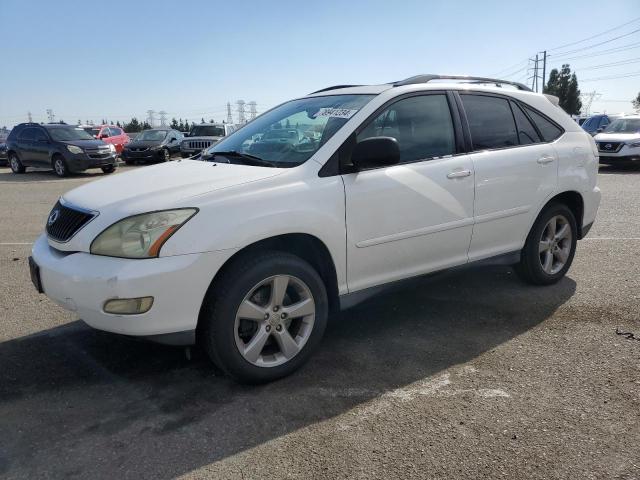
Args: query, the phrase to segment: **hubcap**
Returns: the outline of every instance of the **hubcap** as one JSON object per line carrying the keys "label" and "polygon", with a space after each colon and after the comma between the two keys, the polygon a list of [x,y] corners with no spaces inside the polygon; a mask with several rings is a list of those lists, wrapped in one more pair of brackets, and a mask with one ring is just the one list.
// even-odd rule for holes
{"label": "hubcap", "polygon": [[315,320],[315,303],[309,287],[301,280],[296,277],[288,275],[276,275],[261,281],[250,290],[241,303],[236,314],[234,329],[235,342],[240,354],[251,364],[262,367],[273,367],[286,363],[301,351],[312,333]]}
{"label": "hubcap", "polygon": [[551,218],[543,231],[539,244],[539,257],[543,271],[551,275],[558,273],[565,266],[571,252],[572,244],[572,234],[571,227],[567,219],[563,215],[558,215]]}
{"label": "hubcap", "polygon": [[11,159],[11,166],[14,171],[20,170],[19,169],[19,165],[17,160],[15,156],[12,156]]}
{"label": "hubcap", "polygon": [[56,172],[58,175],[62,175],[64,172],[64,165],[63,165],[61,160],[59,159],[57,159],[54,163],[54,167]]}

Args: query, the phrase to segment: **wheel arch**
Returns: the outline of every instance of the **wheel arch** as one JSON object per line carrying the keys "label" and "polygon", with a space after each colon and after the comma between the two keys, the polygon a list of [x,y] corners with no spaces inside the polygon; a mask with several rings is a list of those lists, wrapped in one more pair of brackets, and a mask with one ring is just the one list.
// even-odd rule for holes
{"label": "wheel arch", "polygon": [[[339,310],[339,304],[338,281],[336,267],[330,251],[324,242],[314,235],[303,233],[286,233],[259,240],[244,247],[233,254],[221,267],[216,273],[211,282],[203,299],[203,303],[210,291],[216,288],[218,281],[223,274],[234,266],[236,262],[245,257],[261,251],[277,251],[289,253],[297,256],[308,262],[318,273],[326,287],[329,304],[330,312],[335,312]],[[200,316],[203,314],[201,305]],[[197,324],[200,325],[200,317]]]}
{"label": "wheel arch", "polygon": [[548,200],[540,210],[536,218],[552,203],[561,203],[566,205],[571,210],[575,217],[578,229],[578,239],[582,239],[584,235],[583,234],[584,201],[582,194],[574,190],[569,190],[557,194]]}

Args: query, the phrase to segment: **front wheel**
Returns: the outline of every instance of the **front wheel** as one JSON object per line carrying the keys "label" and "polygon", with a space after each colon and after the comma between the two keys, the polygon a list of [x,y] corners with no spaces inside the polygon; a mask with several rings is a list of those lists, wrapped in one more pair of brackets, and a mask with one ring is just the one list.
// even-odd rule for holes
{"label": "front wheel", "polygon": [[161,157],[163,162],[167,162],[170,161],[171,154],[169,150],[170,149],[164,148],[161,153]]}
{"label": "front wheel", "polygon": [[526,282],[537,285],[548,285],[558,282],[566,273],[570,267],[575,254],[577,239],[577,222],[571,210],[565,204],[552,204],[541,213],[531,229],[524,247],[521,253],[521,262],[515,266],[517,272]]}
{"label": "front wheel", "polygon": [[58,156],[54,157],[53,162],[53,167],[54,171],[58,177],[65,177],[69,175],[68,168],[66,162],[63,157],[58,155]]}
{"label": "front wheel", "polygon": [[116,169],[115,165],[106,165],[108,166],[101,167],[101,170],[104,172],[102,173],[108,174],[113,173]]}
{"label": "front wheel", "polygon": [[307,262],[291,254],[279,252],[264,252],[240,260],[227,270],[207,295],[200,320],[199,338],[211,359],[223,370],[238,381],[249,383],[263,383],[288,375],[297,369],[308,359],[319,344],[326,326],[328,313],[328,301],[324,283],[318,274]]}

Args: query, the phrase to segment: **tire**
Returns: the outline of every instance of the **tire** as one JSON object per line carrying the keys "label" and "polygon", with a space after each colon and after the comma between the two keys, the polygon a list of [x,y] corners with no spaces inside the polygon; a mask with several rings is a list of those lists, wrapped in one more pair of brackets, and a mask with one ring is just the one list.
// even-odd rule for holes
{"label": "tire", "polygon": [[161,161],[164,162],[169,162],[171,159],[171,154],[169,150],[170,149],[164,148],[162,151],[161,157]]}
{"label": "tire", "polygon": [[17,174],[21,174],[25,173],[26,169],[25,167],[20,160],[16,153],[11,153],[8,158],[8,162],[11,169],[13,173]]}
{"label": "tire", "polygon": [[[522,279],[528,283],[536,285],[549,285],[557,282],[564,277],[571,265],[575,254],[578,233],[577,224],[574,214],[566,205],[556,203],[548,206],[539,215],[528,236],[524,247],[521,252],[521,259],[514,269]],[[552,227],[552,220],[555,220],[555,227]]]}
{"label": "tire", "polygon": [[133,160],[125,159],[124,161],[126,165],[130,166],[135,164],[135,161]]}
{"label": "tire", "polygon": [[[231,265],[211,287],[204,300],[198,328],[198,340],[214,363],[226,373],[241,383],[264,383],[289,375],[305,363],[318,346],[326,328],[329,307],[325,285],[316,271],[305,261],[291,254],[274,251],[270,251],[242,257]],[[282,302],[273,301],[272,292],[277,281],[280,286],[285,285]],[[247,298],[251,299],[251,308],[246,311],[255,318],[250,320],[241,315],[240,305],[246,305]],[[253,342],[262,345],[251,352],[247,347]],[[296,309],[301,315],[293,316]],[[261,343],[257,342],[257,338],[264,339]],[[289,310],[292,317],[286,317]]]}
{"label": "tire", "polygon": [[110,165],[102,167],[101,166],[101,170],[104,172],[102,173],[109,174],[115,172],[116,168],[116,166],[114,165]]}
{"label": "tire", "polygon": [[69,175],[68,167],[64,158],[60,155],[55,155],[52,160],[52,167],[55,174],[59,177],[65,177]]}

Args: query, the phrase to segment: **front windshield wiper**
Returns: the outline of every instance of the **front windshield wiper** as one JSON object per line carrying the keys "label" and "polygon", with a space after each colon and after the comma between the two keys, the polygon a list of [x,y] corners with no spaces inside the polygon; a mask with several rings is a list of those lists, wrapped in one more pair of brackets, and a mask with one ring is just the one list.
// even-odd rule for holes
{"label": "front windshield wiper", "polygon": [[240,159],[247,164],[251,164],[257,166],[268,166],[274,168],[278,168],[278,165],[274,162],[269,161],[253,155],[232,150],[230,151],[215,151],[210,153],[211,158],[213,158],[217,155],[232,157]]}

